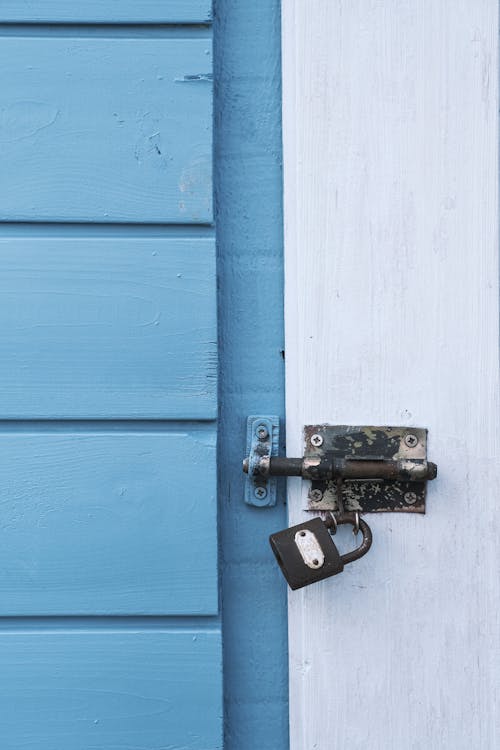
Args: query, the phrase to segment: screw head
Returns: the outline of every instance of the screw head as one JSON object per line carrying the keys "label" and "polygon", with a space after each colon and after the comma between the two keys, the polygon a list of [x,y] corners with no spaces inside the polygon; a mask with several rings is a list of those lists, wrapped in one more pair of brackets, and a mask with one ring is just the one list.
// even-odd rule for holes
{"label": "screw head", "polygon": [[258,425],[256,429],[256,433],[257,437],[261,440],[265,440],[269,435],[269,433],[266,427],[267,426],[260,424],[262,425]]}
{"label": "screw head", "polygon": [[416,435],[412,433],[410,433],[405,436],[404,441],[406,445],[407,446],[411,448],[415,447],[418,443],[418,439]]}
{"label": "screw head", "polygon": [[254,490],[254,497],[259,500],[264,500],[267,496],[267,489],[264,487],[256,487]]}
{"label": "screw head", "polygon": [[404,494],[404,499],[407,504],[412,505],[416,503],[418,498],[416,493],[412,492],[408,492]]}
{"label": "screw head", "polygon": [[315,447],[320,447],[323,443],[323,437],[319,434],[316,433],[311,436],[310,440],[311,444]]}
{"label": "screw head", "polygon": [[317,489],[313,489],[309,491],[308,495],[311,500],[315,502],[318,502],[322,500],[323,496],[323,494],[321,490]]}

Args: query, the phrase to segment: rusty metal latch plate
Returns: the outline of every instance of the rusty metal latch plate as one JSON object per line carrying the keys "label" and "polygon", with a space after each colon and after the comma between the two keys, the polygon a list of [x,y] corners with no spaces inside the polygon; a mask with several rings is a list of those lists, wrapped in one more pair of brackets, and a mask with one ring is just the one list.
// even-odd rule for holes
{"label": "rusty metal latch plate", "polygon": [[[427,466],[427,430],[422,428],[314,425],[304,427],[305,448],[304,453],[304,466],[311,465],[312,482],[308,500],[308,510],[321,511],[342,511],[356,511],[364,513],[373,512],[400,512],[425,513],[426,481],[412,481],[371,478],[368,473],[373,470],[375,478],[377,462],[391,463],[416,476]],[[349,461],[356,461],[357,466],[364,465],[357,462],[366,462],[367,476],[363,479],[314,479],[314,466],[324,459],[345,461],[345,466],[349,467]]]}

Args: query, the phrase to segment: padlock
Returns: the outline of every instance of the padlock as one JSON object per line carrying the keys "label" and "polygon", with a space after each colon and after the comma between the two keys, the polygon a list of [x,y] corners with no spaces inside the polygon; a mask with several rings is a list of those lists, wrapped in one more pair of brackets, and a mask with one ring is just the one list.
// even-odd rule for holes
{"label": "padlock", "polygon": [[[274,554],[291,589],[295,590],[342,572],[345,564],[360,558],[369,551],[372,541],[372,535],[368,524],[356,514],[344,514],[336,517],[331,516],[325,521],[318,517],[271,535],[269,539]],[[363,538],[359,547],[341,556],[328,529],[335,531],[337,524],[350,524],[362,533]]]}

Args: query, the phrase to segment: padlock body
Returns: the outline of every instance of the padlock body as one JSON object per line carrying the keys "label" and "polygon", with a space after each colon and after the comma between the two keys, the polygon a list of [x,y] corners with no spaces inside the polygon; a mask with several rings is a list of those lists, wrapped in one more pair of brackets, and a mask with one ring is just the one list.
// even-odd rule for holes
{"label": "padlock body", "polygon": [[272,550],[291,589],[295,590],[337,574],[343,571],[344,566],[341,557],[325,524],[319,516],[305,522],[271,535],[269,539]]}

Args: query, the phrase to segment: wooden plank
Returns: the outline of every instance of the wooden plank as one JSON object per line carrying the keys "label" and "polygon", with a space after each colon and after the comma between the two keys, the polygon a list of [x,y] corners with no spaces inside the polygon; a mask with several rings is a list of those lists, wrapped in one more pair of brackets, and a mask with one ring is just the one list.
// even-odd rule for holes
{"label": "wooden plank", "polygon": [[[299,0],[283,3],[286,272],[287,449],[292,456],[300,451],[303,424],[328,421],[335,424],[403,424],[428,427],[430,457],[438,463],[439,477],[430,485],[427,516],[397,515],[370,516],[375,545],[366,558],[349,566],[341,576],[289,595],[292,750],[317,747],[381,750],[498,747],[500,738],[498,620],[500,581],[498,490],[500,486],[498,212],[498,7],[496,0],[424,2],[385,0],[377,2],[315,0],[314,9]],[[307,488],[290,483],[291,522],[303,517]]]}
{"label": "wooden plank", "polygon": [[202,223],[212,220],[211,139],[211,101],[212,97],[210,43],[208,38],[146,38],[58,37],[2,37],[0,44],[0,64],[3,80],[0,102],[1,203],[0,220],[44,221],[155,222]]}
{"label": "wooden plank", "polygon": [[269,534],[287,524],[283,483],[280,487],[277,505],[260,512],[242,502],[241,449],[246,443],[246,418],[252,414],[277,414],[284,420],[283,241],[281,150],[281,87],[280,0],[260,0],[242,3],[232,0],[218,0],[215,33],[221,54],[216,56],[215,110],[217,114],[215,158],[216,169],[219,302],[220,370],[219,410],[220,516],[220,565],[224,615],[225,750],[288,750],[288,667],[286,593],[268,542]]}
{"label": "wooden plank", "polygon": [[0,418],[130,418],[213,418],[216,413],[216,305],[214,243],[211,237],[128,237],[124,235],[113,237],[0,237],[0,330],[0,358],[9,365],[0,368]]}
{"label": "wooden plank", "polygon": [[34,750],[109,748],[181,748],[185,750],[222,749],[221,664],[221,640],[219,631],[199,631],[195,627],[185,632],[173,630],[142,632],[101,631],[0,633],[0,659],[2,666],[0,681],[0,708],[2,715],[2,742],[4,747]]}
{"label": "wooden plank", "polygon": [[2,543],[0,550],[0,615],[107,614],[212,614],[218,611],[215,467],[215,427],[191,427],[159,432],[77,432],[69,426],[66,431],[34,434],[4,432],[0,434],[0,466],[2,477],[0,496]]}
{"label": "wooden plank", "polygon": [[72,2],[65,0],[3,0],[0,9],[0,22],[44,22],[75,23],[80,22],[95,23],[205,23],[211,19],[211,0],[143,0],[139,3],[128,0],[88,0],[84,3]]}

